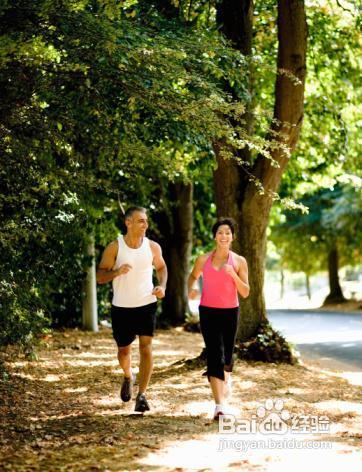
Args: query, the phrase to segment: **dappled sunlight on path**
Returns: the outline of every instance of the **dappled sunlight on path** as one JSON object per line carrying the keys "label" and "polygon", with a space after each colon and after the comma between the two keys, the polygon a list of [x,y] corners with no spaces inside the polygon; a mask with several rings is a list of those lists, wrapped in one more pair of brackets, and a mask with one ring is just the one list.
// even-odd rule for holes
{"label": "dappled sunlight on path", "polygon": [[[119,399],[121,376],[116,357],[116,349],[109,329],[102,329],[99,334],[76,331],[54,333],[39,350],[37,361],[30,362],[20,356],[13,359],[10,351],[3,354],[10,377],[7,382],[0,383],[0,468],[6,470],[86,471],[165,470],[271,470],[295,469],[296,461],[308,467],[317,461],[327,466],[352,467],[360,460],[358,449],[361,445],[361,389],[341,378],[342,372],[322,371],[313,365],[299,366],[236,362],[231,405],[239,412],[234,419],[249,424],[255,424],[258,411],[262,408],[266,417],[270,401],[274,407],[281,398],[287,419],[285,423],[290,429],[294,417],[306,417],[329,416],[330,430],[321,435],[309,430],[302,435],[284,432],[282,448],[274,446],[281,439],[270,434],[261,434],[258,429],[250,432],[220,433],[216,422],[211,419],[214,408],[203,366],[188,365],[184,361],[198,355],[203,347],[202,336],[179,329],[158,332],[154,341],[155,367],[148,395],[152,411],[143,415],[134,412],[134,401],[124,404]],[[315,441],[314,447],[298,448],[295,441]],[[138,362],[138,348],[136,342],[133,350],[134,364]],[[330,444],[330,448],[321,448],[324,441]]]}

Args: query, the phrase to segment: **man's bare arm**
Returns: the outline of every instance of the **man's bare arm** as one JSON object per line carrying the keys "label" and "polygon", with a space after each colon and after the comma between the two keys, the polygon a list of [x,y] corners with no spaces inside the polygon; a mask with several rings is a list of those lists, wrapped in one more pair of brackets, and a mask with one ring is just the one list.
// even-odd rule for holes
{"label": "man's bare arm", "polygon": [[151,248],[153,255],[153,264],[155,268],[158,284],[154,289],[152,293],[158,298],[163,298],[165,295],[167,281],[168,275],[167,267],[162,255],[162,251],[160,245],[153,241],[151,241]]}
{"label": "man's bare arm", "polygon": [[124,264],[119,269],[113,270],[114,265],[116,260],[118,249],[118,241],[112,241],[106,248],[103,253],[102,258],[97,270],[96,276],[98,284],[104,284],[112,281],[116,277],[126,273],[132,268],[129,264]]}

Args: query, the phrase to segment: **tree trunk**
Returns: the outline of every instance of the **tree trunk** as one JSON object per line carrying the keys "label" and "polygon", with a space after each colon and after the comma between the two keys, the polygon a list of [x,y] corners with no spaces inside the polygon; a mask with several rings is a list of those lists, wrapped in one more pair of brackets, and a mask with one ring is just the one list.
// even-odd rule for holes
{"label": "tree trunk", "polygon": [[172,206],[171,210],[162,227],[163,235],[163,242],[162,247],[165,259],[168,269],[168,280],[166,294],[162,304],[162,319],[168,324],[175,326],[182,324],[185,319],[185,314],[188,308],[187,285],[187,280],[189,273],[189,264],[192,246],[193,222],[193,184],[173,183],[169,185],[169,200]]}
{"label": "tree trunk", "polygon": [[282,300],[284,298],[285,286],[285,280],[284,271],[282,268],[280,274],[281,275],[280,280],[280,299]]}
{"label": "tree trunk", "polygon": [[311,300],[311,294],[310,281],[310,277],[308,273],[305,273],[306,288],[306,292],[308,297],[308,300]]}
{"label": "tree trunk", "polygon": [[[278,167],[272,166],[270,160],[262,156],[256,158],[251,173],[262,183],[266,194],[261,195],[254,183],[249,181],[249,176],[242,173],[235,162],[223,160],[219,153],[223,143],[217,143],[214,147],[219,168],[214,172],[215,190],[218,214],[235,216],[239,227],[237,248],[245,257],[249,266],[250,295],[246,300],[242,300],[240,322],[238,332],[238,340],[243,341],[253,336],[259,324],[267,319],[263,292],[265,251],[266,247],[266,233],[272,201],[272,193],[277,191],[289,157],[281,147],[271,149],[272,158],[278,163]],[[299,85],[295,84],[285,73],[277,75],[275,87],[275,97],[274,118],[270,140],[277,140],[291,151],[295,148],[299,135],[303,116],[303,106],[306,65],[307,27],[303,0],[278,0],[278,70],[286,71],[299,79]],[[242,51],[244,42],[251,43],[251,14],[252,2],[244,0],[223,0],[218,7],[218,11],[224,11],[224,19],[228,16],[225,12],[232,12],[230,21],[223,21],[222,32]],[[218,21],[223,16],[219,12]],[[274,132],[279,133],[275,139]],[[235,22],[239,25],[237,30]],[[236,39],[235,34],[239,35]]]}
{"label": "tree trunk", "polygon": [[[217,205],[217,217],[226,216],[232,217],[237,223],[240,218],[240,206],[243,196],[244,187],[243,182],[245,176],[242,172],[241,168],[237,166],[233,160],[226,160],[221,157],[221,152],[224,146],[224,142],[215,142],[213,146],[217,162],[217,167],[213,174],[214,182],[215,197]],[[225,0],[216,4],[216,20],[220,30],[224,35],[228,39],[232,42],[234,48],[238,50],[245,56],[250,56],[252,51],[252,36],[253,14],[254,6],[253,1],[247,0]],[[251,133],[252,125],[251,103],[246,103],[246,113],[241,118],[248,132]],[[233,151],[240,157],[243,162],[251,162],[251,153],[248,147],[241,150]],[[233,245],[234,251],[241,252],[241,235],[238,230],[238,236]],[[251,96],[252,82],[252,74],[249,70],[248,81],[248,88]],[[235,100],[237,100],[236,96],[227,84],[227,91],[232,94]]]}
{"label": "tree trunk", "polygon": [[84,329],[89,331],[98,332],[98,322],[97,299],[96,267],[95,260],[95,247],[94,238],[93,235],[90,239],[87,250],[87,254],[91,259],[91,265],[87,267],[86,276],[84,282],[83,291],[82,314],[82,325]]}
{"label": "tree trunk", "polygon": [[346,301],[341,288],[339,280],[339,276],[338,271],[339,267],[338,256],[338,250],[335,245],[329,252],[328,257],[328,264],[329,282],[330,292],[327,296],[324,302],[324,305],[335,303],[342,303]]}
{"label": "tree trunk", "polygon": [[245,55],[250,55],[252,48],[252,38],[254,2],[251,0],[225,0],[216,4],[216,20],[220,30],[233,44],[234,47]]}

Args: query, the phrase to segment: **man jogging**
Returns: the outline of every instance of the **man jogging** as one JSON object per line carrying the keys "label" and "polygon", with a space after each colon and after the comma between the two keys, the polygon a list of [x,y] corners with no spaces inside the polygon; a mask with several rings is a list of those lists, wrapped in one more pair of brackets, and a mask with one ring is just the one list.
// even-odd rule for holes
{"label": "man jogging", "polygon": [[[97,283],[104,284],[112,281],[113,289],[113,295],[111,312],[113,335],[118,347],[118,361],[124,373],[121,389],[121,398],[125,403],[131,400],[135,376],[132,372],[131,359],[132,344],[138,334],[139,337],[140,364],[139,369],[139,391],[136,398],[135,411],[144,412],[150,409],[145,394],[153,370],[152,347],[152,338],[154,333],[156,318],[157,298],[164,298],[167,279],[167,269],[159,244],[150,240],[145,236],[148,225],[146,209],[139,207],[130,207],[125,214],[125,224],[127,228],[127,233],[109,244],[104,251],[97,272]],[[155,268],[159,285],[154,287],[152,279],[153,267]]]}

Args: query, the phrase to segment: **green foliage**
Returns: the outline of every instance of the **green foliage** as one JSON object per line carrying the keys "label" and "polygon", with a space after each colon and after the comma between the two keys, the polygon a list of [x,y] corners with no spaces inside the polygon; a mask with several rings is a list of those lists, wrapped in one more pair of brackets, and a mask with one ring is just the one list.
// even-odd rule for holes
{"label": "green foliage", "polygon": [[2,343],[25,342],[50,321],[58,325],[72,325],[80,320],[82,281],[89,260],[84,256],[89,236],[92,232],[101,247],[118,233],[120,206],[133,202],[152,207],[167,206],[167,199],[159,200],[167,181],[190,178],[189,167],[196,169],[198,159],[211,159],[210,140],[218,136],[231,141],[235,138],[225,117],[239,115],[242,110],[219,86],[229,75],[243,78],[244,59],[222,42],[216,32],[205,30],[190,30],[183,22],[167,21],[153,9],[145,24],[142,14],[134,14],[136,2],[125,2],[122,8],[114,1],[47,1],[27,2],[19,0],[1,3],[0,86],[2,92],[0,129],[1,137],[1,158],[0,173],[2,184],[0,203],[2,226],[0,231],[2,320],[4,332]]}
{"label": "green foliage", "polygon": [[[327,255],[330,248],[337,243],[342,265],[358,263],[360,257],[361,233],[357,222],[360,217],[360,206],[361,196],[359,178],[361,167],[361,139],[357,132],[358,123],[361,117],[357,104],[361,99],[359,85],[361,64],[359,58],[361,38],[356,22],[359,16],[351,2],[344,2],[349,5],[345,10],[333,2],[312,2],[307,10],[308,34],[307,75],[303,129],[295,154],[289,163],[279,192],[282,197],[292,198],[303,205],[310,212],[288,211],[283,214],[280,206],[275,208],[272,217],[270,239],[274,244],[280,257],[280,265],[291,270],[302,271],[310,275],[321,269],[326,270]],[[267,11],[262,18],[269,18]]]}
{"label": "green foliage", "polygon": [[326,269],[328,253],[331,249],[337,246],[339,251],[341,265],[351,265],[360,264],[362,240],[362,231],[359,223],[362,217],[362,205],[361,180],[355,177],[345,177],[344,181],[331,188],[322,188],[309,195],[305,195],[301,202],[310,210],[305,215],[297,211],[288,211],[283,215],[279,215],[279,223],[275,218],[271,230],[270,239],[274,244],[281,258],[280,265],[293,271],[302,271],[309,275]]}
{"label": "green foliage", "polygon": [[[169,181],[193,181],[195,185],[196,215],[195,243],[199,248],[210,240],[209,229],[215,214],[212,195],[213,141],[222,140],[233,150],[249,146],[254,154],[261,153],[268,157],[268,145],[265,139],[272,105],[275,52],[275,2],[257,2],[255,11],[256,45],[251,63],[230,47],[215,29],[215,2],[195,2],[88,0],[27,1],[9,0],[0,4],[1,33],[0,38],[0,176],[1,182],[0,207],[2,225],[0,229],[0,282],[2,343],[27,343],[48,324],[73,325],[80,321],[82,282],[89,259],[84,255],[90,234],[95,234],[97,247],[101,248],[118,233],[120,226],[120,207],[137,202],[155,212],[171,208],[167,191]],[[339,9],[316,7],[309,10],[311,44],[304,138],[282,188],[282,197],[304,194],[312,171],[316,174],[312,188],[327,178],[332,180],[347,167],[357,173],[358,142],[357,125],[359,108],[351,104],[359,98],[356,87],[359,67],[356,52],[360,39],[352,24],[355,20]],[[346,194],[324,216],[325,228],[345,220],[351,197]],[[255,135],[248,136],[242,126],[235,128],[250,100],[254,101]],[[247,87],[250,66],[255,73],[255,96],[250,98]],[[104,290],[100,301],[101,311],[106,312],[107,296]],[[225,152],[225,158],[232,158],[232,152]],[[157,227],[150,228],[157,235]]]}
{"label": "green foliage", "polygon": [[360,30],[356,26],[357,12],[352,2],[345,11],[333,2],[314,2],[307,11],[309,32],[309,45],[307,59],[307,79],[305,99],[305,110],[302,135],[295,154],[295,158],[289,164],[282,191],[298,197],[306,193],[311,193],[318,187],[334,186],[337,178],[345,173],[359,175],[362,167],[360,154],[361,138],[357,131],[358,123],[361,119],[360,108],[357,104],[362,100],[359,84],[361,72],[360,50],[361,44]]}

